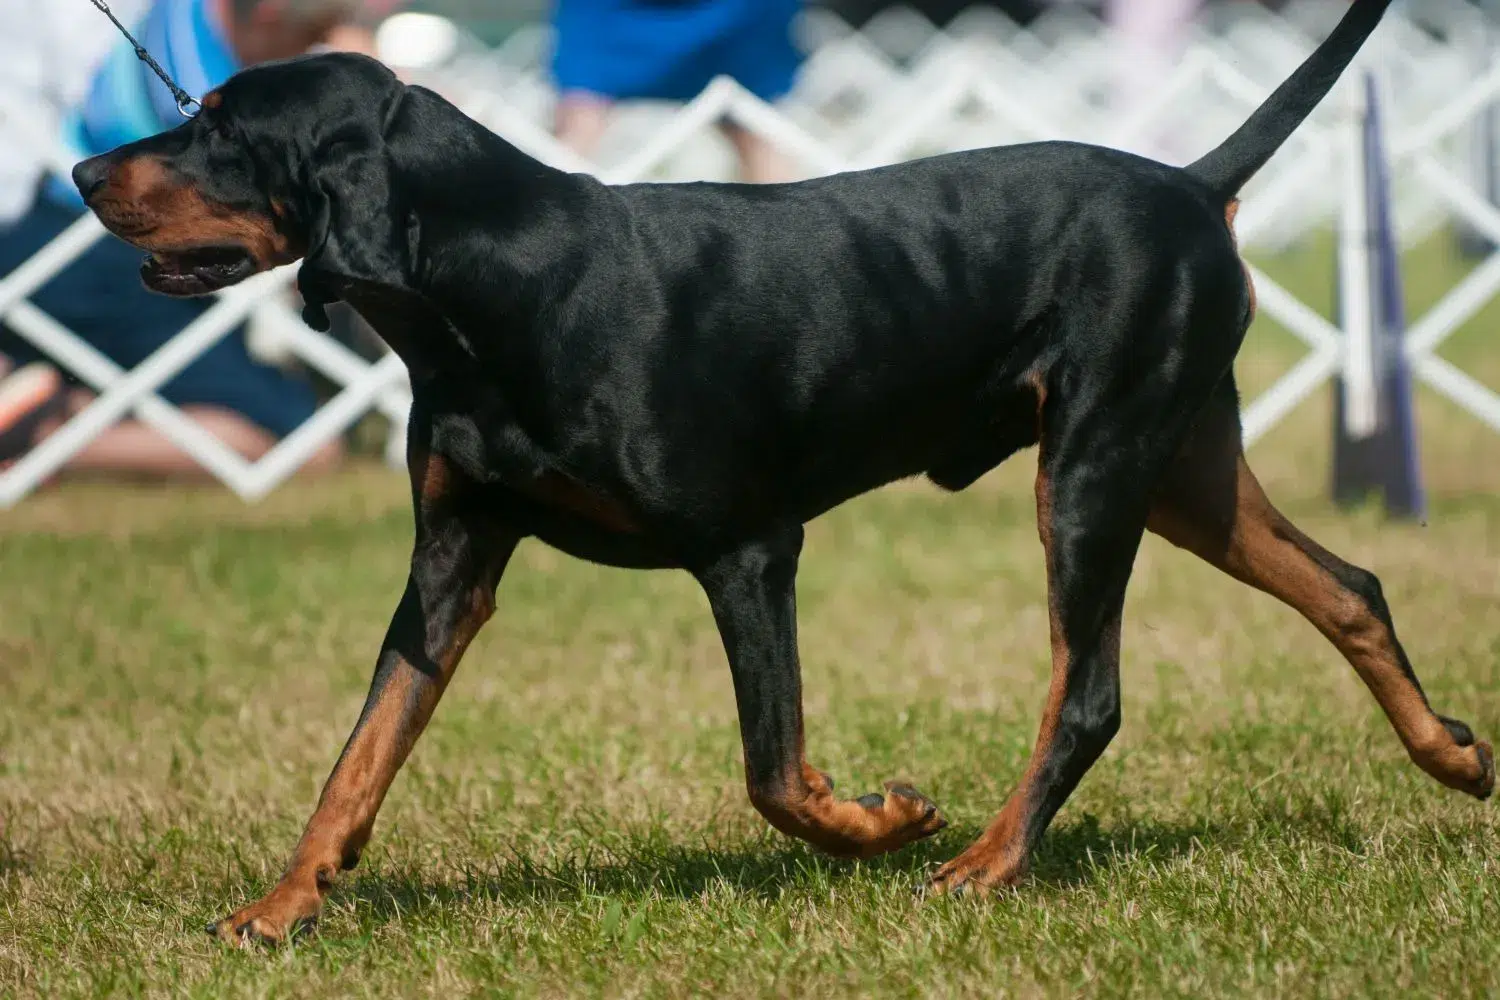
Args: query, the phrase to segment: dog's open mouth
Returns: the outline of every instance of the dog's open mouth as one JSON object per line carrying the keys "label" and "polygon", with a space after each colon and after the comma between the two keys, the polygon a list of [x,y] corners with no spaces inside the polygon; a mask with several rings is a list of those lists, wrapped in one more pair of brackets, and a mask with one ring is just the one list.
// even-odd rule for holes
{"label": "dog's open mouth", "polygon": [[243,248],[231,246],[193,248],[174,252],[159,251],[150,255],[141,266],[142,281],[152,290],[173,296],[189,296],[206,294],[239,282],[255,273],[259,269],[256,260]]}

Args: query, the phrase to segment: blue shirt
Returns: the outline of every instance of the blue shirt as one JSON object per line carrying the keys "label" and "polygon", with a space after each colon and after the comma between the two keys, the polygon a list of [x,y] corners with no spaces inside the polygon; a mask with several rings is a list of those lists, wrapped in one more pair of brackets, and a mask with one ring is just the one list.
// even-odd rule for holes
{"label": "blue shirt", "polygon": [[[116,147],[175,127],[184,121],[169,90],[122,37],[102,64],[83,103],[64,120],[64,142],[84,157],[106,152]],[[224,34],[207,9],[210,0],[156,0],[133,34],[177,84],[197,99],[220,85],[241,68]],[[72,185],[56,179],[47,185],[47,197],[81,209],[83,203]]]}

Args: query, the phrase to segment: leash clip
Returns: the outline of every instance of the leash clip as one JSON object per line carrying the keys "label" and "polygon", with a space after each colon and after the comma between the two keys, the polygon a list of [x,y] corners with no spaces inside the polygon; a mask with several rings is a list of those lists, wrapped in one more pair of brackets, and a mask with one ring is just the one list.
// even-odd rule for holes
{"label": "leash clip", "polygon": [[[91,0],[92,4],[111,21],[133,48],[138,59],[147,65],[170,91],[181,116],[186,119],[194,118],[201,109],[201,103],[183,90],[138,41],[134,37],[115,15],[105,0]],[[196,110],[189,109],[196,105]]]}

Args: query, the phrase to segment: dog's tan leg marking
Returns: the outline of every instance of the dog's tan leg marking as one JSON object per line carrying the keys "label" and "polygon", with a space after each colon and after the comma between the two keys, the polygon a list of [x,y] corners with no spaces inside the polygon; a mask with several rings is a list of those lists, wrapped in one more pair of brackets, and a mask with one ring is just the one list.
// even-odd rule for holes
{"label": "dog's tan leg marking", "polygon": [[730,551],[696,572],[711,606],[730,663],[739,717],[747,792],[752,803],[774,828],[837,856],[870,858],[935,833],[946,824],[933,803],[907,784],[886,783],[887,795],[871,794],[852,801],[836,798],[831,780],[806,760],[800,664],[797,643],[795,581],[803,536],[800,524]]}
{"label": "dog's tan leg marking", "polygon": [[[929,890],[938,893],[986,891],[1017,884],[1027,872],[1032,851],[1055,805],[1043,813],[1044,770],[1052,763],[1061,718],[1069,693],[1069,685],[1075,654],[1066,640],[1059,601],[1053,554],[1054,519],[1051,484],[1043,465],[1039,465],[1035,486],[1039,534],[1049,567],[1049,628],[1052,659],[1051,681],[1036,742],[1026,770],[1001,811],[979,838],[961,854],[941,867],[929,882]],[[1106,670],[1117,674],[1120,651],[1120,616],[1118,608],[1102,623],[1098,646]]]}
{"label": "dog's tan leg marking", "polygon": [[807,842],[829,854],[840,857],[871,858],[895,850],[939,832],[947,824],[934,803],[908,784],[893,781],[885,782],[886,795],[872,794],[857,800],[838,799],[827,776],[803,760],[797,774],[788,776],[779,790],[749,788],[752,803],[775,829]]}
{"label": "dog's tan leg marking", "polygon": [[1372,574],[1346,563],[1306,536],[1273,507],[1241,454],[1234,455],[1232,471],[1205,483],[1202,469],[1187,469],[1177,481],[1179,488],[1166,490],[1150,516],[1149,529],[1243,582],[1272,595],[1298,611],[1340,650],[1378,701],[1414,762],[1441,783],[1484,799],[1495,785],[1492,753],[1488,743],[1474,742],[1465,725],[1439,717],[1430,707],[1398,641],[1379,584]]}
{"label": "dog's tan leg marking", "polygon": [[458,519],[441,513],[451,478],[440,461],[422,458],[416,485],[418,536],[409,580],[386,637],[365,706],[280,881],[265,897],[210,926],[210,932],[229,942],[280,942],[316,917],[337,873],[356,865],[389,786],[426,725],[469,643],[494,611],[494,589],[517,541],[511,537],[481,539]]}

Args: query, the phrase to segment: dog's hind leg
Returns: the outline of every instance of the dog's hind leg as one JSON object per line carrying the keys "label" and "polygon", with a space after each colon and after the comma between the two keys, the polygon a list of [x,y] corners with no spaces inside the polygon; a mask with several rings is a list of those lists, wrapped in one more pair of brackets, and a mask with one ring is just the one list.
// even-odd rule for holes
{"label": "dog's hind leg", "polygon": [[932,876],[928,889],[940,893],[964,892],[1014,884],[1025,874],[1031,852],[1058,810],[1117,732],[1121,721],[1119,662],[1121,617],[1126,590],[1149,510],[1149,484],[1170,453],[1163,445],[1181,430],[1152,423],[1173,412],[1161,398],[1132,397],[1126,390],[1115,390],[1116,400],[1078,399],[1069,404],[1042,390],[1040,452],[1036,489],[1038,527],[1046,557],[1053,670],[1039,735],[1026,771],[1004,808],[976,842]]}
{"label": "dog's hind leg", "polygon": [[370,835],[379,807],[393,779],[423,730],[467,646],[493,612],[495,587],[519,539],[475,516],[443,459],[422,453],[418,447],[411,460],[417,515],[416,539],[408,582],[385,638],[363,710],[280,881],[267,896],[209,927],[209,932],[229,942],[278,942],[314,921],[338,871],[354,867]]}
{"label": "dog's hind leg", "polygon": [[1467,725],[1434,713],[1398,640],[1379,581],[1372,573],[1343,561],[1306,536],[1273,507],[1244,459],[1237,403],[1232,382],[1226,378],[1166,475],[1150,516],[1149,529],[1240,580],[1275,597],[1297,610],[1340,650],[1376,698],[1414,762],[1442,784],[1485,799],[1494,786],[1494,766],[1490,745],[1476,740]]}
{"label": "dog's hind leg", "polygon": [[795,580],[803,535],[799,524],[728,552],[694,572],[708,597],[728,655],[740,721],[748,792],[753,805],[775,828],[837,856],[869,858],[934,834],[946,824],[932,803],[909,786],[887,782],[887,795],[871,794],[852,801],[835,798],[831,779],[806,762],[796,625]]}

